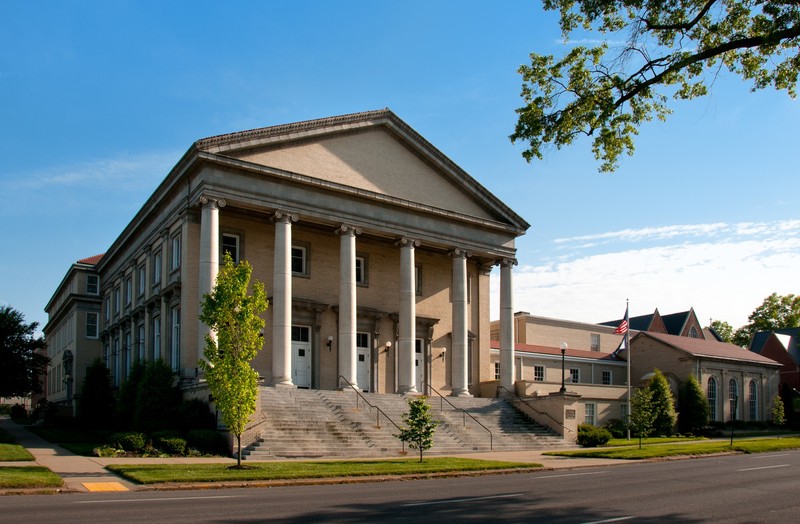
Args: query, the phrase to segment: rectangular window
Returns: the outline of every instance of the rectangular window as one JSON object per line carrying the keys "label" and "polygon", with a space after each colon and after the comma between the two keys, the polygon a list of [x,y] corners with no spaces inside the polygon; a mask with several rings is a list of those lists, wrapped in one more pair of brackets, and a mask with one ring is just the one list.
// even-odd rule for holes
{"label": "rectangular window", "polygon": [[600,335],[598,334],[591,334],[591,351],[595,352],[599,352],[600,350]]}
{"label": "rectangular window", "polygon": [[111,300],[109,296],[106,296],[104,300],[105,320],[109,320],[110,318],[111,306]]}
{"label": "rectangular window", "polygon": [[595,403],[584,403],[585,411],[585,423],[588,424],[595,425],[595,413],[596,407]]}
{"label": "rectangular window", "polygon": [[95,295],[99,294],[99,276],[95,275],[87,275],[86,290],[87,294]]}
{"label": "rectangular window", "polygon": [[499,362],[495,362],[494,365],[494,380],[500,380],[500,364]]}
{"label": "rectangular window", "polygon": [[540,365],[535,365],[534,368],[534,381],[544,381],[544,366]]}
{"label": "rectangular window", "polygon": [[144,265],[140,265],[137,270],[137,277],[138,281],[137,290],[137,296],[143,296],[145,292],[146,284],[146,270]]}
{"label": "rectangular window", "polygon": [[130,332],[126,332],[125,337],[123,351],[123,372],[122,377],[127,379],[131,367],[132,341],[132,336]]}
{"label": "rectangular window", "polygon": [[136,352],[138,361],[142,361],[145,360],[145,327],[143,323],[138,325],[137,332],[137,350]]}
{"label": "rectangular window", "polygon": [[570,381],[573,383],[578,383],[580,378],[579,371],[580,370],[576,368],[572,368],[569,370],[570,374]]}
{"label": "rectangular window", "polygon": [[90,338],[95,339],[98,337],[98,332],[99,314],[92,312],[88,312],[86,318],[86,338]]}
{"label": "rectangular window", "polygon": [[162,264],[162,254],[160,250],[153,255],[153,266],[152,270],[153,278],[153,285],[160,284],[161,280]]}
{"label": "rectangular window", "polygon": [[304,276],[308,276],[309,273],[308,268],[308,255],[307,248],[302,246],[293,246],[291,249],[291,270],[294,275]]}
{"label": "rectangular window", "polygon": [[114,291],[114,310],[115,314],[119,314],[119,313],[121,309],[121,291],[119,287],[117,287]]}
{"label": "rectangular window", "polygon": [[171,264],[170,269],[175,270],[179,268],[181,263],[181,236],[176,236],[172,238],[171,247]]}
{"label": "rectangular window", "polygon": [[628,415],[628,406],[626,403],[622,403],[624,404],[621,404],[621,411],[620,409],[621,416],[621,420],[625,423],[627,423]]}
{"label": "rectangular window", "polygon": [[291,331],[291,337],[293,342],[310,342],[310,329],[305,326],[292,326]]}
{"label": "rectangular window", "polygon": [[161,316],[155,316],[152,320],[152,341],[153,359],[158,361],[161,357]]}
{"label": "rectangular window", "polygon": [[423,277],[422,270],[421,266],[415,266],[415,291],[417,295],[422,295]]}
{"label": "rectangular window", "polygon": [[226,252],[230,255],[234,263],[238,263],[240,261],[239,246],[239,236],[231,234],[222,234],[221,251],[222,258]]}
{"label": "rectangular window", "polygon": [[125,306],[130,306],[132,302],[132,277],[128,277],[125,281],[124,286],[125,294],[124,292],[125,302]]}
{"label": "rectangular window", "polygon": [[602,373],[602,384],[605,385],[611,385],[612,383],[612,372],[609,370],[603,370]]}
{"label": "rectangular window", "polygon": [[170,356],[170,364],[174,372],[175,371],[179,371],[180,367],[180,307],[176,307],[171,309],[171,333]]}
{"label": "rectangular window", "polygon": [[116,336],[113,341],[112,365],[111,369],[114,376],[113,379],[113,384],[118,387],[120,383],[120,339]]}
{"label": "rectangular window", "polygon": [[367,260],[366,256],[362,255],[356,257],[355,264],[356,280],[356,284],[362,286],[368,286],[367,275]]}

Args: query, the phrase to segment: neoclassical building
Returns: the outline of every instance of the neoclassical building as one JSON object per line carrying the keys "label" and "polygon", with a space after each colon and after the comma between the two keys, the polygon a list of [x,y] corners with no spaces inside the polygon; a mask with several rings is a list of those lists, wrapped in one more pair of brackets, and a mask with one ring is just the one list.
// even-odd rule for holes
{"label": "neoclassical building", "polygon": [[502,376],[510,389],[514,381],[512,277],[516,240],[530,225],[388,109],[245,131],[198,140],[186,152],[93,268],[99,279],[101,304],[99,337],[103,355],[117,384],[122,383],[135,359],[165,359],[187,387],[202,381],[198,369],[208,328],[198,320],[201,298],[213,288],[223,252],[253,265],[253,278],[265,283],[270,303],[265,315],[264,348],[252,363],[267,385],[338,390],[352,384],[365,391],[386,393],[422,391],[430,386],[445,394],[460,396],[479,394],[481,382],[495,378],[490,360],[489,272],[500,265]]}

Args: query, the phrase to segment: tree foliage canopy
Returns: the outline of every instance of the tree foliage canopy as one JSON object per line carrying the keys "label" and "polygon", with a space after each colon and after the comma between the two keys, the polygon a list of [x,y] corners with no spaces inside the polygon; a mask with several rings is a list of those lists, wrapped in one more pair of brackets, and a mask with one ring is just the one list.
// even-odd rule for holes
{"label": "tree foliage canopy", "polygon": [[800,327],[800,297],[792,294],[786,295],[780,295],[772,292],[748,317],[749,322],[734,332],[733,343],[744,347],[748,346],[753,335],[758,332],[789,328]]}
{"label": "tree foliage canopy", "polygon": [[403,429],[397,437],[404,442],[408,442],[410,448],[419,451],[420,461],[422,463],[423,451],[430,449],[433,445],[433,438],[438,422],[433,419],[430,406],[425,397],[408,398],[409,411],[403,415],[403,421],[407,427]]}
{"label": "tree foliage canopy", "polygon": [[672,434],[677,418],[674,406],[674,399],[667,379],[660,370],[655,369],[653,378],[652,378],[648,387],[652,394],[651,401],[651,408],[654,415],[653,428],[655,434],[668,436]]}
{"label": "tree foliage canopy", "polygon": [[245,429],[248,421],[255,411],[258,391],[258,374],[249,364],[263,346],[262,332],[265,322],[260,316],[267,308],[267,299],[263,284],[257,281],[252,284],[252,295],[247,295],[253,268],[245,260],[235,265],[230,256],[226,253],[212,293],[204,296],[200,318],[213,332],[216,336],[206,336],[205,360],[201,360],[200,364],[223,422],[238,441],[238,458],[237,465],[241,466],[241,436]]}
{"label": "tree foliage canopy", "polygon": [[9,306],[0,307],[0,397],[8,397],[27,396],[33,393],[39,393],[43,391],[41,379],[45,372],[49,361],[48,357],[36,351],[45,348],[45,342],[43,338],[35,338],[34,333],[39,324],[35,322],[29,324],[25,323],[23,314]]}
{"label": "tree foliage canopy", "polygon": [[634,435],[638,436],[640,449],[641,447],[641,440],[648,437],[653,432],[655,419],[655,414],[652,408],[652,393],[649,388],[640,388],[635,392],[630,401],[631,407],[631,412],[628,418],[628,423]]}
{"label": "tree foliage canopy", "polygon": [[[800,2],[784,0],[544,0],[545,9],[559,12],[561,30],[566,41],[577,32],[597,31],[607,40],[593,47],[578,45],[561,57],[531,53],[531,64],[521,66],[518,71],[523,77],[522,97],[525,105],[518,109],[518,122],[510,140],[528,143],[523,155],[526,160],[541,159],[544,146],[550,143],[558,148],[570,144],[581,135],[592,136],[592,148],[603,172],[614,171],[621,153],[633,154],[634,139],[643,123],[656,118],[663,121],[671,113],[668,98],[687,100],[706,95],[715,75],[723,68],[752,82],[752,91],[773,86],[795,98],[800,67]],[[624,45],[611,47],[609,40],[625,30],[628,34]]]}
{"label": "tree foliage canopy", "polygon": [[682,433],[691,433],[698,434],[708,422],[708,418],[710,414],[710,410],[707,398],[696,377],[691,373],[688,378],[682,385],[679,397],[679,428]]}

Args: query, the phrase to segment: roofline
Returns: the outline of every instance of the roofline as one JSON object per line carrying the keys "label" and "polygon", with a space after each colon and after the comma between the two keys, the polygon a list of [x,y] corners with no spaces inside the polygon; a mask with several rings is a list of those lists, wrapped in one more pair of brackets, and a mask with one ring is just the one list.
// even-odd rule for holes
{"label": "roofline", "polygon": [[[753,360],[739,359],[731,357],[693,353],[668,341],[655,337],[653,333],[645,331],[640,331],[631,339],[630,344],[632,345],[635,339],[641,336],[645,336],[665,344],[679,351],[697,358],[728,361],[739,362],[744,362],[752,364],[763,365],[778,367],[782,367],[782,364],[770,359],[770,362],[766,362],[757,360]],[[759,354],[742,348],[739,348],[744,352],[760,356]],[[665,334],[669,336],[675,336],[681,338],[688,338],[675,335]],[[707,342],[716,342],[714,341],[706,341],[703,339],[697,339]],[[666,335],[662,333],[654,333],[657,335]]]}

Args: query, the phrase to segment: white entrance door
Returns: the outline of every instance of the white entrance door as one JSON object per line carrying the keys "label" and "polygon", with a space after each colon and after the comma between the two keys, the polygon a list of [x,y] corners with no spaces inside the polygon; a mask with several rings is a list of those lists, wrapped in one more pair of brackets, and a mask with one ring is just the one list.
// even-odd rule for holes
{"label": "white entrance door", "polygon": [[370,337],[368,333],[357,333],[356,337],[357,365],[357,387],[365,392],[370,392],[371,376],[370,370],[371,366]]}
{"label": "white entrance door", "polygon": [[306,326],[292,326],[292,379],[295,386],[299,388],[310,388],[311,384],[311,360],[312,362],[310,335],[311,329]]}
{"label": "white entrance door", "polygon": [[423,350],[423,339],[415,339],[415,369],[417,390],[423,393],[427,393],[423,389],[422,385],[424,381],[425,371],[425,356]]}

